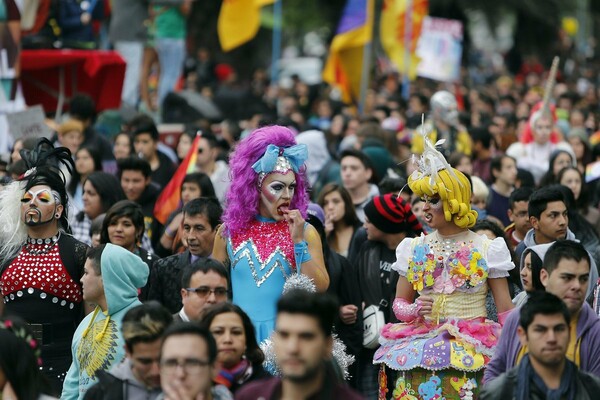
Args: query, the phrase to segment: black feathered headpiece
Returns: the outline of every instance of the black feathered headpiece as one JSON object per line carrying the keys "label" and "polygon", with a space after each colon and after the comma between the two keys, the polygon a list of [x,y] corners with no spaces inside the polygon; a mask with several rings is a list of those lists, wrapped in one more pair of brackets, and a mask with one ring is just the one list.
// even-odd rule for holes
{"label": "black feathered headpiece", "polygon": [[27,171],[18,179],[25,182],[25,192],[35,185],[44,185],[48,186],[60,196],[59,202],[63,205],[63,211],[59,221],[64,229],[68,232],[68,218],[67,214],[68,206],[68,197],[66,189],[66,182],[65,169],[70,175],[74,169],[74,163],[69,149],[65,147],[54,147],[52,143],[46,138],[41,138],[33,150],[21,150],[20,154],[26,165]]}

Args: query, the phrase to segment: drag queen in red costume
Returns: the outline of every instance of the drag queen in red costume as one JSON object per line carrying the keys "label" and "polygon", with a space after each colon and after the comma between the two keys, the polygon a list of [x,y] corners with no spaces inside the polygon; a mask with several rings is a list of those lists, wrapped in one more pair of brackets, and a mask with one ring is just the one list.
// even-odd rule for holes
{"label": "drag queen in red costume", "polygon": [[318,291],[325,291],[330,283],[325,267],[319,235],[315,229],[304,220],[308,203],[304,162],[307,157],[306,146],[296,144],[293,133],[287,128],[280,126],[269,126],[256,130],[239,143],[230,159],[232,182],[227,195],[227,204],[223,217],[223,224],[215,238],[213,257],[229,265],[232,285],[233,302],[243,308],[253,322],[259,343],[269,337],[274,328],[277,301],[281,295],[285,281],[294,273],[300,272],[313,280]]}
{"label": "drag queen in red costume", "polygon": [[6,315],[18,315],[29,323],[34,333],[35,340],[41,343],[42,369],[53,385],[53,389],[59,393],[65,374],[71,363],[70,347],[73,334],[83,316],[81,279],[87,246],[70,236],[67,221],[68,197],[65,188],[65,179],[61,169],[72,170],[73,162],[69,150],[63,147],[55,148],[43,138],[32,152],[20,151],[29,168],[22,178],[9,184],[0,194],[0,287]]}

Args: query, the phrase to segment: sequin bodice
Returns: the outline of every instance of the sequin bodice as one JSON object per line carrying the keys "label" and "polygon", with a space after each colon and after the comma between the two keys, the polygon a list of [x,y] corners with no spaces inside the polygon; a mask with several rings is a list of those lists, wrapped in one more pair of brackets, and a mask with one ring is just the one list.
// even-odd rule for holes
{"label": "sequin bodice", "polygon": [[229,238],[227,246],[228,253],[231,264],[231,281],[233,292],[232,302],[241,307],[249,316],[254,326],[257,339],[259,343],[270,336],[274,328],[277,301],[280,297],[286,280],[295,270],[294,247],[287,222],[263,221],[255,220],[241,233]]}
{"label": "sequin bodice", "polygon": [[231,264],[234,271],[242,259],[247,263],[256,286],[259,287],[277,270],[287,276],[289,273],[288,269],[295,267],[294,248],[287,221],[271,222],[253,221],[245,231],[231,238],[232,255],[231,260]]}
{"label": "sequin bodice", "polygon": [[73,309],[73,304],[82,302],[82,293],[79,284],[72,279],[65,267],[60,255],[57,240],[38,241],[29,239],[17,256],[2,274],[0,288],[6,302],[11,301],[24,296],[38,294],[41,299],[47,299],[55,303],[59,303],[63,306],[70,302],[69,307]]}

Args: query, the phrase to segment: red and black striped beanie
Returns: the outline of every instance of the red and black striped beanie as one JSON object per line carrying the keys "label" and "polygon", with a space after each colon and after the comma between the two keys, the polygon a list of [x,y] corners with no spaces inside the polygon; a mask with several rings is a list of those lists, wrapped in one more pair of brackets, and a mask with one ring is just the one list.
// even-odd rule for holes
{"label": "red and black striped beanie", "polygon": [[365,205],[364,211],[369,221],[377,228],[383,232],[393,234],[402,232],[406,232],[410,236],[414,235],[419,236],[422,232],[422,226],[412,211],[410,205],[403,199],[398,197],[394,194],[388,194],[375,197]]}

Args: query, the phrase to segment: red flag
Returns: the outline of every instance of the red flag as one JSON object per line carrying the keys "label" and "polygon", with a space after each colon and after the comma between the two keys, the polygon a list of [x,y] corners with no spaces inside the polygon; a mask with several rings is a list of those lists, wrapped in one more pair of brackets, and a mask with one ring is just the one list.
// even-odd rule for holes
{"label": "red flag", "polygon": [[176,210],[179,206],[181,198],[181,187],[184,179],[187,174],[195,172],[199,143],[201,136],[199,132],[195,138],[189,151],[185,158],[180,165],[170,181],[162,191],[155,204],[154,211],[154,216],[161,224],[165,224],[170,214]]}

